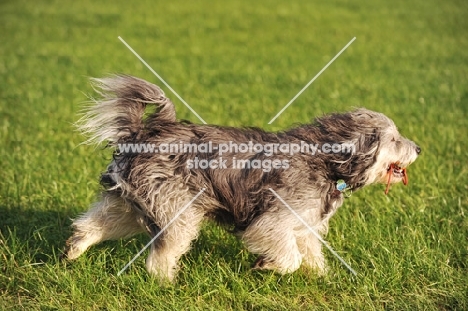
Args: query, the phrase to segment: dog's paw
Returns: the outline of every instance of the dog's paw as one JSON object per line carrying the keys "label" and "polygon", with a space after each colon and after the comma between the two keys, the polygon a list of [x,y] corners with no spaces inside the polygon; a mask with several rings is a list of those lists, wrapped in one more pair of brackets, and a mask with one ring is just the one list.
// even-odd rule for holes
{"label": "dog's paw", "polygon": [[312,271],[319,276],[325,276],[328,272],[328,267],[327,267],[325,259],[323,255],[319,255],[321,256],[312,256],[305,258],[304,263],[304,265],[307,269]]}
{"label": "dog's paw", "polygon": [[301,261],[300,260],[292,262],[283,262],[281,265],[280,263],[275,261],[276,260],[269,259],[264,256],[260,255],[253,264],[252,267],[253,270],[272,270],[278,273],[282,274],[286,274],[291,273],[295,271],[300,267]]}
{"label": "dog's paw", "polygon": [[75,235],[71,236],[66,242],[65,246],[61,255],[60,254],[60,259],[63,260],[73,260],[77,258],[83,253],[86,251],[87,247],[84,247],[83,242],[82,244],[83,239],[82,237],[75,234]]}
{"label": "dog's paw", "polygon": [[254,263],[252,265],[252,270],[274,270],[278,272],[282,272],[280,271],[283,270],[279,265],[274,262],[274,260],[268,259],[264,256],[260,255],[261,256],[258,256]]}
{"label": "dog's paw", "polygon": [[265,266],[268,266],[268,262],[265,258],[264,256],[259,256],[252,265],[251,269],[252,268],[254,270],[258,270],[269,269]]}

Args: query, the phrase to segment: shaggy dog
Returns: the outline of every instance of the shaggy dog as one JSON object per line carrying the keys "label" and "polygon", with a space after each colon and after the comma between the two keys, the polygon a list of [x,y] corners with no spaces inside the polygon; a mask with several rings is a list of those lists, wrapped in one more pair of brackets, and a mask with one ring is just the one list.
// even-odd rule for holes
{"label": "shaggy dog", "polygon": [[[298,218],[299,215],[309,226],[322,234],[327,232],[329,219],[342,204],[345,194],[373,183],[389,183],[407,182],[406,167],[415,161],[421,150],[415,143],[401,136],[392,121],[383,114],[364,109],[341,114],[332,114],[317,118],[313,124],[302,125],[283,132],[272,133],[256,128],[239,128],[194,124],[177,121],[174,106],[159,87],[137,78],[121,75],[94,80],[100,99],[94,100],[79,124],[82,131],[90,136],[88,142],[99,143],[105,142],[115,150],[113,160],[100,178],[104,189],[99,199],[90,210],[73,222],[74,234],[68,239],[65,257],[75,259],[92,245],[105,240],[122,238],[146,231],[150,236],[160,235],[153,243],[146,262],[147,270],[161,280],[174,280],[180,257],[189,250],[192,241],[197,237],[203,219],[210,218],[224,224],[241,238],[249,251],[259,256],[253,267],[259,269],[271,269],[281,273],[290,273],[298,269],[302,263],[320,273],[326,270],[320,242]],[[294,215],[280,200],[280,196],[298,215]],[[145,112],[146,105],[155,105],[153,113]],[[160,150],[140,149],[151,146]],[[352,147],[341,150],[340,146]],[[127,148],[137,146],[140,150]]]}

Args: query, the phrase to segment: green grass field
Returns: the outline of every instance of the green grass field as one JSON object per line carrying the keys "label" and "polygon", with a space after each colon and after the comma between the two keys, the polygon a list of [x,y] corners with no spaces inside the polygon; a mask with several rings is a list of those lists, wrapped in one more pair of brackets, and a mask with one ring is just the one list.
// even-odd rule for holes
{"label": "green grass field", "polygon": [[[468,2],[460,0],[368,1],[240,1],[148,2],[117,4],[112,1],[4,1],[0,5],[0,231],[0,310],[8,310],[460,310],[468,310],[468,176]],[[127,240],[106,242],[94,247],[74,263],[63,263],[58,258],[70,231],[71,218],[86,210],[99,190],[98,178],[111,156],[110,151],[78,144],[85,139],[74,130],[81,105],[92,90],[87,79],[113,73],[131,74],[163,85],[118,39],[121,35],[208,123],[236,126],[256,126],[278,131],[298,123],[305,123],[326,112],[345,111],[361,106],[383,112],[393,119],[404,135],[417,142],[424,152],[409,169],[410,186],[395,185],[385,197],[383,185],[374,185],[352,195],[333,218],[327,240],[358,272],[356,279],[326,250],[330,274],[321,278],[302,270],[287,276],[249,270],[254,257],[235,238],[216,226],[208,223],[191,251],[183,258],[181,272],[175,285],[162,287],[146,273],[143,254],[120,278],[116,274],[148,241],[146,235]],[[270,126],[267,122],[354,36],[357,40]],[[164,87],[175,103],[179,119],[200,121]]]}

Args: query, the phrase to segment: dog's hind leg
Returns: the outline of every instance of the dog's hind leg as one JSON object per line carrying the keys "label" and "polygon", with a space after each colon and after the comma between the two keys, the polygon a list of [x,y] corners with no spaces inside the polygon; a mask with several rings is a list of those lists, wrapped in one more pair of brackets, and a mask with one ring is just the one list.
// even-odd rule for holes
{"label": "dog's hind leg", "polygon": [[284,214],[276,212],[274,213],[265,213],[258,217],[246,230],[243,234],[242,238],[246,245],[249,251],[255,254],[259,254],[258,258],[254,264],[253,269],[268,269],[273,270],[282,274],[288,273],[292,273],[300,267],[302,260],[302,256],[299,251],[293,229],[296,222],[295,216],[286,210]]}
{"label": "dog's hind leg", "polygon": [[[154,211],[152,217],[154,222],[161,231],[159,237],[153,242],[146,264],[148,272],[162,281],[173,281],[178,271],[178,262],[181,256],[187,252],[190,248],[191,243],[198,235],[201,223],[204,217],[203,206],[197,206],[197,202],[188,205],[195,195],[187,189],[181,189],[180,183],[168,183],[160,188],[160,192],[154,206]],[[180,215],[176,215],[185,207],[186,208]],[[155,236],[156,232],[150,234]]]}
{"label": "dog's hind leg", "polygon": [[72,225],[74,229],[73,235],[67,241],[67,245],[63,256],[69,259],[76,259],[91,246],[105,240],[112,240],[131,236],[144,231],[144,229],[137,220],[136,212],[117,194],[110,192],[105,192],[102,196],[101,200],[93,204],[90,210],[75,220]]}

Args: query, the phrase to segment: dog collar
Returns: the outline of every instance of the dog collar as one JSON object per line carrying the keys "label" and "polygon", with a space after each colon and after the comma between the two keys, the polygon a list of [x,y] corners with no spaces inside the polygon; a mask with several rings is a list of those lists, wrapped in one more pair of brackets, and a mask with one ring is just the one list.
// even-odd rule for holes
{"label": "dog collar", "polygon": [[336,188],[339,192],[344,194],[346,197],[350,197],[352,193],[352,190],[346,183],[343,179],[339,179],[336,183]]}

